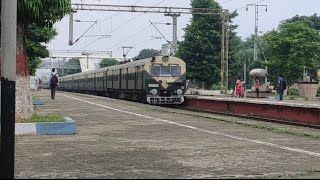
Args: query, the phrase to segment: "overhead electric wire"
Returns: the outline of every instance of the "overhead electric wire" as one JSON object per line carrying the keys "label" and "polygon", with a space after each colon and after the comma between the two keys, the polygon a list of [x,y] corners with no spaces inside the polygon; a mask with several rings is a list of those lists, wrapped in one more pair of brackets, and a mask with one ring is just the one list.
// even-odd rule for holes
{"label": "overhead electric wire", "polygon": [[77,43],[92,27],[93,29],[93,27],[97,22],[96,20],[82,35],[78,38],[77,38],[73,44]]}
{"label": "overhead electric wire", "polygon": [[[244,6],[240,8],[235,9],[234,11],[235,11],[248,7],[246,6],[248,5]],[[261,2],[265,1],[266,0],[261,0],[252,4],[254,5]]]}
{"label": "overhead electric wire", "polygon": [[[136,33],[131,36],[120,43],[118,43],[118,44],[113,46],[110,48],[108,49],[111,50],[117,47],[127,41],[139,34],[139,33],[143,31],[149,27],[149,25],[148,25],[146,26],[142,29],[140,30]],[[171,31],[170,33],[172,33]]]}
{"label": "overhead electric wire", "polygon": [[[146,42],[154,40],[155,39],[149,39],[147,40],[133,44],[131,45],[134,46],[146,43]],[[166,33],[165,35],[173,34],[173,32],[168,32],[170,33]],[[179,31],[184,31],[182,29]]]}
{"label": "overhead electric wire", "polygon": [[150,26],[148,25],[146,26],[141,30],[134,34],[128,38],[124,40],[116,45],[115,45],[108,49],[110,49],[111,50],[118,47],[120,45],[129,40],[137,35],[141,32],[148,28]]}
{"label": "overhead electric wire", "polygon": [[[84,35],[96,25],[100,24],[105,21],[119,14],[120,13],[122,12],[119,12],[105,19],[100,21],[98,20],[96,20],[94,24],[89,27],[74,43],[74,44],[80,40]],[[139,0],[137,1],[132,5],[135,5],[142,1],[143,0]],[[95,42],[100,39],[101,39],[103,38],[99,38],[93,41]],[[101,30],[101,26],[100,29],[100,33],[103,34]],[[71,47],[71,48],[72,49],[74,46]]]}
{"label": "overhead electric wire", "polygon": [[169,40],[165,37],[157,27],[149,20],[152,26],[154,26],[154,27],[161,35],[167,42],[167,43],[171,44]]}
{"label": "overhead electric wire", "polygon": [[[113,28],[110,32],[106,33],[109,34],[124,26],[124,25],[128,25],[126,24],[128,23],[135,19],[145,13],[140,13],[139,15],[127,21],[121,25],[117,27],[114,29]],[[98,39],[97,39],[93,41],[84,47],[82,48],[86,48],[96,42],[100,39],[102,39],[100,38]],[[153,6],[154,7],[155,7],[164,2],[165,1],[167,0],[162,0],[162,1]],[[111,48],[114,49],[114,48],[115,47]]]}
{"label": "overhead electric wire", "polygon": [[[129,20],[125,23],[119,26],[114,29],[111,30],[108,34],[113,32],[117,30],[125,25],[130,22],[137,18],[143,14],[145,14],[146,13],[142,13]],[[113,49],[132,38],[142,31],[146,29],[148,27],[144,27],[143,29],[136,33],[120,43],[119,43],[115,46],[114,46],[109,49]],[[98,22],[95,24],[100,24],[105,21],[117,15],[122,12],[118,12],[118,13],[113,15]],[[85,48],[93,44],[99,40],[104,38],[100,38],[96,39],[89,44],[84,47]],[[232,0],[228,0],[221,3],[220,4],[228,3],[229,2],[234,1]],[[162,1],[155,5],[154,7],[155,7],[167,0],[162,0]],[[138,0],[134,5],[140,2],[142,0]],[[265,0],[261,0],[255,3],[254,4],[264,1]],[[247,7],[245,5],[244,7],[236,9],[237,10]],[[166,40],[168,42],[169,42],[166,38],[162,35]],[[161,32],[160,33],[161,35]]]}
{"label": "overhead electric wire", "polygon": [[[108,33],[111,33],[127,24],[128,23],[137,18],[143,14],[146,14],[144,13],[140,13],[140,14],[133,18],[127,21],[123,24],[117,27]],[[162,0],[162,1],[152,7],[155,7],[164,2],[165,1],[167,0]]]}
{"label": "overhead electric wire", "polygon": [[[113,17],[121,13],[122,12],[117,12],[117,13],[111,16],[100,21],[99,22],[98,24],[100,24]],[[139,0],[133,4],[131,5],[135,5],[142,1],[143,0]]]}
{"label": "overhead electric wire", "polygon": [[224,4],[232,1],[234,0],[229,0],[225,1],[218,4]]}

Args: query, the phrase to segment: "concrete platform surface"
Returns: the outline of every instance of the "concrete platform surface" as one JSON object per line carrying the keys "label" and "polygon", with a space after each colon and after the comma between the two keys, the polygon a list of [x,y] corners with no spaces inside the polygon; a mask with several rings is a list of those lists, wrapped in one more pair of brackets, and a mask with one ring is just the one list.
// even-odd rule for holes
{"label": "concrete platform surface", "polygon": [[[285,134],[242,126],[238,124],[227,122],[227,120],[233,121],[235,117],[216,115],[208,119],[204,113],[196,113],[187,115],[185,111],[100,97],[58,92],[55,100],[51,100],[49,91],[34,92],[36,96],[44,100],[45,104],[36,108],[37,112],[41,114],[53,112],[58,112],[75,120],[78,126],[78,133],[73,136],[18,136],[16,144],[16,163],[15,178],[320,178],[320,139],[308,137]],[[308,128],[298,128],[303,131],[308,132]],[[312,130],[313,133],[320,133],[319,130]],[[239,121],[251,121],[245,119]]]}

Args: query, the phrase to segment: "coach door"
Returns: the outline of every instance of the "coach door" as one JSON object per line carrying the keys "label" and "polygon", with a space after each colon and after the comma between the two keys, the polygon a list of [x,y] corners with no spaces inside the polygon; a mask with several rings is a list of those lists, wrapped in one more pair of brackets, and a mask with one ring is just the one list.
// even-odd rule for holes
{"label": "coach door", "polygon": [[95,72],[94,77],[94,85],[93,90],[96,91],[97,89],[97,74]]}
{"label": "coach door", "polygon": [[139,67],[135,67],[135,75],[134,79],[135,77],[135,82],[134,89],[137,90],[139,78],[138,79]]}
{"label": "coach door", "polygon": [[144,73],[143,66],[140,67],[141,79],[141,88],[143,91],[144,87],[144,80],[145,82],[144,77]]}

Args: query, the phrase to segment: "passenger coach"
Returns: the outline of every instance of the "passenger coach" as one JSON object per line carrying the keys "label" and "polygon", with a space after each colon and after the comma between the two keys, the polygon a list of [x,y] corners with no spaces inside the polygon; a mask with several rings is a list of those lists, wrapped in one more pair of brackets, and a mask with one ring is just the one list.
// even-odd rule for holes
{"label": "passenger coach", "polygon": [[151,103],[149,104],[180,104],[184,102],[184,95],[186,91],[186,65],[184,61],[176,57],[168,56],[158,56],[150,58],[131,62],[123,64],[76,74],[59,78],[59,86],[60,90],[63,90],[77,92],[89,93],[108,96],[108,97],[132,100]]}

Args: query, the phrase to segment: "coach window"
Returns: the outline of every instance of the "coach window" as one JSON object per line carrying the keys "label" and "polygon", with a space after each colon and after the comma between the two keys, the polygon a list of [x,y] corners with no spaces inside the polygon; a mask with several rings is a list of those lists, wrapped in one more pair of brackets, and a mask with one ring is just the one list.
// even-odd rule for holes
{"label": "coach window", "polygon": [[172,76],[177,77],[177,76],[181,76],[181,67],[177,65],[170,65],[170,69]]}
{"label": "coach window", "polygon": [[171,77],[172,75],[170,71],[170,67],[168,66],[161,66],[160,76],[163,77]]}
{"label": "coach window", "polygon": [[151,67],[151,76],[156,77],[156,76],[160,76],[160,72],[161,66],[159,65],[155,65]]}

